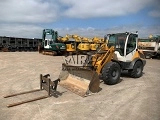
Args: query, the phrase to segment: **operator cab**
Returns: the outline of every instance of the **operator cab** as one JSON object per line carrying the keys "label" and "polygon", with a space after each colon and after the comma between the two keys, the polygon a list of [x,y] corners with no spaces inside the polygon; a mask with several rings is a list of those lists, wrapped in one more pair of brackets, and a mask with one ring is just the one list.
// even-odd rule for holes
{"label": "operator cab", "polygon": [[57,41],[58,36],[58,32],[57,31],[49,30],[51,29],[47,29],[43,30],[43,36],[42,37],[44,41],[44,48],[48,48],[49,49],[51,44],[58,42]]}
{"label": "operator cab", "polygon": [[126,33],[109,34],[107,35],[108,43],[108,47],[114,46],[115,47],[114,58],[116,60],[127,62],[132,61],[134,53],[135,53],[137,49],[137,44],[138,36],[137,32],[136,34],[126,32]]}
{"label": "operator cab", "polygon": [[54,43],[55,42],[51,39],[45,39],[44,44],[45,48],[49,48],[50,45]]}

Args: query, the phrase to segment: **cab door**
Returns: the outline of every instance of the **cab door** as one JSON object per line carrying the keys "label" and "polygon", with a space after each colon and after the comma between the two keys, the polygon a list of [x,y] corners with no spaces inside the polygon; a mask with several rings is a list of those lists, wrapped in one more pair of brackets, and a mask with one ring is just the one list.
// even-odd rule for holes
{"label": "cab door", "polygon": [[49,40],[47,39],[45,39],[44,44],[44,48],[47,49],[49,48]]}
{"label": "cab door", "polygon": [[132,61],[133,56],[135,53],[137,49],[138,35],[136,34],[131,34],[128,36],[128,40],[126,41],[124,53],[125,61],[128,62]]}

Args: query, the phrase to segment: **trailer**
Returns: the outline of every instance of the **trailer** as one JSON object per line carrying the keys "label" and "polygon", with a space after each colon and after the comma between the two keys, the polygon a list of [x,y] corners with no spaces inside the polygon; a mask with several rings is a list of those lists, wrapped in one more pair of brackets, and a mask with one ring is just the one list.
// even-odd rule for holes
{"label": "trailer", "polygon": [[7,52],[23,51],[38,51],[38,46],[42,41],[42,39],[36,38],[22,38],[14,37],[0,36],[0,51]]}

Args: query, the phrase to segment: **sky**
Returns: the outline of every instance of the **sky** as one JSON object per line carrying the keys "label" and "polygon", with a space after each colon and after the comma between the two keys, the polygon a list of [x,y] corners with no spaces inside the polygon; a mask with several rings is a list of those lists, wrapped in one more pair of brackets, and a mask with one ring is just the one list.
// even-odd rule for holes
{"label": "sky", "polygon": [[0,0],[0,36],[24,37],[31,38],[42,38],[42,29],[52,29],[59,32],[57,33],[61,36],[65,36],[67,34],[75,34],[84,37],[103,37],[107,34],[123,32],[134,32],[138,31],[140,38],[147,38],[150,34],[155,35],[160,35],[160,0],[78,0],[18,0]]}

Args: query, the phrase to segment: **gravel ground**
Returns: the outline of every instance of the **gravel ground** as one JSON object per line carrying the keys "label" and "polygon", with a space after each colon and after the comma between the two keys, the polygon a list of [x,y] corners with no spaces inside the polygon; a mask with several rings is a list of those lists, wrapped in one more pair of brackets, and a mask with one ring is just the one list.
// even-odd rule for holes
{"label": "gravel ground", "polygon": [[31,90],[39,88],[39,74],[51,74],[51,79],[53,80],[57,78],[61,70],[62,56],[48,56],[42,55],[36,52],[12,52],[14,53],[1,52],[0,55],[0,116],[0,120],[160,120],[160,60],[151,59],[146,61],[147,63],[144,69],[144,73],[142,77],[137,79],[130,78],[124,73],[121,78],[122,80],[119,84],[111,86],[106,85],[101,83],[100,87],[103,89],[99,93],[83,98],[65,89],[58,85],[58,90],[61,94],[57,98],[51,97],[37,101],[9,108],[5,107],[10,103],[12,103],[45,95],[48,94],[44,91],[18,96],[11,98],[3,98],[4,95],[10,94],[22,91]]}

